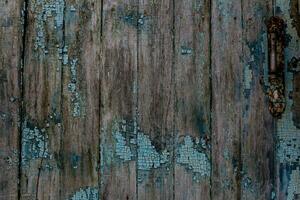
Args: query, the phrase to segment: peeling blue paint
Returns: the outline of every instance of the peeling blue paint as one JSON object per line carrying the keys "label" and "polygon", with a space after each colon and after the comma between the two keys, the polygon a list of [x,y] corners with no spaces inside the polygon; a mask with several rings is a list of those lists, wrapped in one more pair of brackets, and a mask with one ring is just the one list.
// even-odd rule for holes
{"label": "peeling blue paint", "polygon": [[207,156],[204,152],[202,152],[196,148],[196,144],[194,144],[191,137],[187,135],[184,139],[184,144],[180,145],[180,146],[177,151],[177,157],[176,162],[180,164],[185,166],[187,169],[192,171],[195,175],[199,175],[201,177],[208,177],[210,176],[211,166],[210,162]]}
{"label": "peeling blue paint", "polygon": [[23,123],[22,134],[22,147],[21,156],[22,160],[21,161],[22,165],[26,165],[27,164],[32,160],[40,158],[49,159],[50,155],[48,147],[48,137],[45,128],[41,129],[33,125],[26,121]]}
{"label": "peeling blue paint", "polygon": [[257,40],[251,42],[247,42],[248,47],[250,52],[250,55],[244,68],[244,94],[247,99],[250,95],[253,78],[257,76],[263,76],[264,78],[264,83],[266,88],[268,84],[268,75],[267,71],[262,71],[264,70],[268,70],[267,61],[266,63],[267,57],[267,35],[265,32],[261,32]]}
{"label": "peeling blue paint", "polygon": [[[73,117],[80,117],[82,113],[82,99],[80,94],[78,90],[77,79],[77,70],[78,60],[77,58],[70,60],[70,75],[71,73],[70,81],[68,85],[68,90],[71,94],[72,114]],[[66,50],[65,50],[66,52],[68,51]],[[64,58],[67,59],[69,58]]]}
{"label": "peeling blue paint", "polygon": [[186,46],[181,46],[181,55],[188,55],[192,54],[192,49]]}
{"label": "peeling blue paint", "polygon": [[288,187],[288,193],[287,200],[294,200],[296,195],[299,195],[300,197],[300,168],[298,167],[297,166],[296,170],[292,170],[291,175],[291,176]]}
{"label": "peeling blue paint", "polygon": [[79,162],[80,160],[80,156],[74,153],[71,155],[71,165],[73,169],[77,169],[78,167]]}
{"label": "peeling blue paint", "polygon": [[62,48],[58,48],[59,60],[62,60],[63,65],[67,65],[69,60],[68,55],[68,46],[66,45]]}
{"label": "peeling blue paint", "polygon": [[[294,88],[293,83],[293,71],[288,71],[287,66],[285,71],[285,93],[287,103],[285,111],[282,116],[282,118],[277,121],[277,136],[278,140],[277,153],[277,157],[280,163],[280,190],[286,195],[285,198],[289,200],[292,200],[300,196],[300,178],[299,174],[300,162],[300,129],[297,129],[293,121],[293,100],[291,94]],[[290,8],[289,1],[283,0],[277,0],[276,5],[278,5],[277,12],[285,19],[286,25],[286,42],[288,42],[286,46],[285,53],[286,66],[294,56],[298,56],[299,50],[299,44],[298,37],[297,33],[292,24],[292,20],[290,17]]]}
{"label": "peeling blue paint", "polygon": [[250,95],[251,85],[253,77],[253,73],[250,67],[250,65],[246,65],[245,69],[244,70],[244,93],[246,94],[244,94],[247,98]]}
{"label": "peeling blue paint", "polygon": [[45,25],[47,22],[48,18],[53,18],[55,23],[54,28],[54,29],[58,30],[62,28],[64,15],[64,10],[65,4],[64,0],[52,0],[48,1],[44,0],[36,0],[31,3],[31,11],[36,14],[35,15],[36,38],[35,41],[35,50],[41,49],[46,55],[48,52],[46,45],[46,38]]}
{"label": "peeling blue paint", "polygon": [[253,183],[250,177],[243,177],[242,181],[242,185],[243,189],[251,192],[254,192]]}
{"label": "peeling blue paint", "polygon": [[115,132],[114,134],[116,141],[116,155],[121,159],[125,161],[130,161],[132,159],[133,155],[129,146],[126,145],[125,137],[119,132]]}
{"label": "peeling blue paint", "polygon": [[138,149],[138,169],[141,170],[147,170],[159,168],[162,164],[164,164],[168,162],[169,152],[165,150],[160,154],[161,153],[158,153],[154,146],[153,146],[149,137],[150,136],[148,136],[141,132],[139,132],[138,135],[137,139]]}
{"label": "peeling blue paint", "polygon": [[118,7],[117,9],[118,15],[120,20],[127,25],[128,25],[137,29],[138,29],[139,31],[144,30],[142,31],[149,30],[150,26],[150,16],[144,15],[146,14],[141,13],[136,10],[127,10],[121,7]]}
{"label": "peeling blue paint", "polygon": [[73,195],[69,200],[98,200],[99,198],[99,192],[97,188],[88,187],[86,188],[82,188]]}
{"label": "peeling blue paint", "polygon": [[[161,169],[165,173],[169,173],[169,165],[172,160],[170,152],[167,147],[159,150],[154,146],[149,136],[142,131],[132,120],[114,120],[112,127],[112,133],[115,142],[113,152],[109,151],[110,147],[101,147],[102,154],[102,158],[106,160],[101,160],[102,170],[104,170],[103,165],[109,165],[113,162],[121,161],[122,164],[130,161],[137,161],[138,177],[138,181],[141,182],[148,176],[151,170]],[[210,176],[211,164],[205,152],[208,148],[204,139],[195,138],[195,143],[190,136],[186,136],[183,144],[176,148],[177,156],[177,163],[184,166],[189,172],[190,170],[193,174],[193,180],[198,181],[202,178]],[[111,158],[115,156],[118,160]]]}

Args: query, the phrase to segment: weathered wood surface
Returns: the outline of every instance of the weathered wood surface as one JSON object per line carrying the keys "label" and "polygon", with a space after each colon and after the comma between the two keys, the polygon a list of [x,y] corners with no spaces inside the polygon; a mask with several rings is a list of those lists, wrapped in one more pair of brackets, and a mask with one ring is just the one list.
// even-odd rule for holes
{"label": "weathered wood surface", "polygon": [[[57,199],[60,195],[60,170],[58,166],[60,158],[55,155],[59,155],[62,129],[61,122],[61,102],[62,70],[62,61],[60,58],[59,50],[63,47],[63,25],[62,21],[63,13],[63,7],[55,9],[51,6],[56,6],[56,1],[47,1],[29,0],[24,5],[24,21],[25,25],[24,32],[24,51],[23,90],[23,103],[21,119],[21,135],[22,149],[21,156],[20,199]],[[58,4],[62,4],[61,0]]]}
{"label": "weathered wood surface", "polygon": [[99,82],[100,78],[100,39],[101,19],[101,0],[65,0],[64,5],[64,17],[63,28],[64,34],[63,53],[62,84],[61,88],[62,92],[62,102],[61,106],[62,112],[62,125],[63,129],[60,144],[60,156],[59,160],[62,166],[60,181],[61,199],[66,199],[71,198],[75,199],[80,197],[81,193],[86,193],[86,196],[92,199],[98,197],[99,169],[100,156],[99,152],[100,130],[99,121],[100,123],[100,86]]}
{"label": "weathered wood surface", "polygon": [[19,176],[20,140],[19,133],[20,111],[20,106],[22,101],[21,94],[21,85],[19,81],[19,77],[21,70],[22,52],[22,34],[23,26],[20,20],[21,18],[22,1],[1,1],[0,4],[0,78],[0,166],[1,170],[0,181],[0,199],[14,200],[18,199],[18,180]]}
{"label": "weathered wood surface", "polygon": [[100,149],[101,155],[100,178],[100,189],[101,199],[137,199],[136,188],[136,142],[132,142],[136,137],[137,126],[136,125],[136,88],[137,52],[137,32],[136,28],[137,24],[137,1],[133,0],[120,1],[116,0],[103,0],[103,10],[101,48],[101,80],[100,84],[101,90],[101,121],[100,125],[101,129],[100,137],[101,143]]}
{"label": "weathered wood surface", "polygon": [[212,88],[212,155],[212,199],[241,199],[241,145],[242,117],[243,103],[242,99],[243,63],[242,58],[243,54],[242,21],[242,1],[227,0],[229,1],[216,0],[212,2],[211,37],[211,66]]}
{"label": "weathered wood surface", "polygon": [[[28,0],[20,2],[2,0],[0,4],[0,166],[2,170],[0,178],[0,199],[114,199],[248,199],[285,199],[289,200],[298,199],[300,195],[299,80],[300,63],[299,26],[299,0],[245,0],[241,1],[227,0],[189,0],[185,1],[165,0],[160,1],[150,0]],[[268,113],[266,91],[268,87],[267,36],[265,23],[274,11],[286,21],[286,86],[287,108],[282,118],[276,120]]]}
{"label": "weathered wood surface", "polygon": [[181,200],[182,199],[210,199],[211,157],[210,153],[211,149],[210,110],[211,91],[210,80],[210,1],[205,1],[189,0],[187,1],[176,1],[174,13],[175,19],[174,23],[175,35],[174,47],[175,61],[174,77],[175,91],[175,140],[176,153],[175,162],[175,184],[174,191],[175,199]]}
{"label": "weathered wood surface", "polygon": [[138,199],[173,199],[174,176],[173,175],[174,164],[173,160],[174,153],[173,149],[174,133],[174,70],[173,25],[174,2],[170,0],[159,1],[143,0],[139,0],[138,25],[138,45],[137,94],[137,113],[138,125],[140,129],[137,136],[137,143],[138,147],[137,156]]}
{"label": "weathered wood surface", "polygon": [[274,191],[275,177],[275,153],[276,149],[275,136],[275,122],[269,112],[267,99],[265,93],[265,89],[268,79],[267,74],[264,74],[264,69],[268,68],[268,52],[266,22],[272,14],[273,6],[271,1],[247,0],[242,3],[243,15],[243,19],[242,23],[243,31],[242,35],[243,41],[243,85],[241,93],[243,97],[242,114],[241,147],[241,155],[242,167],[240,185],[241,183],[241,199],[270,199]]}

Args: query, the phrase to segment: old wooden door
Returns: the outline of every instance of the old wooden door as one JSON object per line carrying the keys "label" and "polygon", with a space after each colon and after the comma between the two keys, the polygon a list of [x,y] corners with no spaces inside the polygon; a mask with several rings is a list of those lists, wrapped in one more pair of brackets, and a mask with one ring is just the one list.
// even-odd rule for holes
{"label": "old wooden door", "polygon": [[[171,200],[293,200],[300,199],[300,73],[300,2],[295,0],[112,0],[0,0],[0,187],[0,200],[124,200],[128,199]],[[275,13],[284,19],[286,24],[285,72],[286,110],[280,119],[273,119],[268,110],[268,100],[264,90],[268,85],[268,61],[266,20]]]}

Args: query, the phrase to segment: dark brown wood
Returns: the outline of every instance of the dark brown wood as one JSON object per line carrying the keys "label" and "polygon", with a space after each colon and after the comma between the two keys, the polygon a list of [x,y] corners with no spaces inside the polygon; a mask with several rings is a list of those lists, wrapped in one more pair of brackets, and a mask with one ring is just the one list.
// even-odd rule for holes
{"label": "dark brown wood", "polygon": [[[188,0],[184,1],[166,0],[26,0],[25,2],[1,1],[0,6],[0,165],[2,171],[0,177],[0,199],[22,200],[93,199],[156,199],[197,199],[210,200],[227,199],[264,200],[268,199],[289,200],[298,199],[300,195],[300,186],[299,81],[299,0],[245,0],[241,1],[227,0]],[[286,109],[280,118],[274,119],[267,109],[271,86],[269,76],[274,76],[274,67],[269,68],[267,22],[273,12],[284,20],[285,58],[279,69],[284,68]]]}
{"label": "dark brown wood", "polygon": [[212,94],[212,199],[241,199],[241,143],[242,121],[242,99],[243,63],[242,58],[243,54],[242,37],[242,6],[240,1],[235,1],[231,0],[227,1],[218,0],[212,2],[211,39],[211,50]]}
{"label": "dark brown wood", "polygon": [[88,199],[98,195],[99,171],[100,154],[99,150],[100,132],[100,83],[100,41],[101,19],[101,0],[65,0],[64,14],[65,18],[63,27],[64,35],[63,57],[62,92],[62,122],[63,130],[61,144],[60,159],[62,166],[60,180],[61,178],[61,199],[79,198],[80,193],[86,193]]}
{"label": "dark brown wood", "polygon": [[130,140],[136,140],[136,133],[137,129],[136,122],[136,80],[137,58],[137,32],[136,25],[137,21],[136,14],[138,10],[137,1],[133,0],[120,1],[116,0],[103,0],[103,19],[101,51],[101,131],[100,140],[101,138],[101,166],[100,170],[101,184],[100,198],[104,200],[109,199],[137,199],[136,186],[136,142],[130,143]]}
{"label": "dark brown wood", "polygon": [[174,1],[168,0],[163,1],[139,0],[138,25],[138,30],[139,35],[138,46],[138,60],[137,83],[138,103],[137,107],[138,115],[138,123],[140,130],[137,137],[138,153],[137,173],[138,183],[138,199],[144,200],[149,199],[173,199],[174,178],[173,173],[174,165],[173,161],[174,151],[174,77],[173,24],[174,5]]}
{"label": "dark brown wood", "polygon": [[[27,13],[25,25],[24,61],[23,88],[24,97],[23,101],[24,103],[22,123],[22,167],[20,180],[21,182],[21,195],[20,199],[59,199],[60,193],[60,183],[59,179],[60,175],[59,164],[61,161],[57,155],[59,155],[62,129],[61,122],[61,95],[62,61],[58,52],[63,45],[63,38],[62,21],[58,20],[63,14],[63,10],[59,9],[51,10],[50,6],[55,4],[54,1],[43,1],[29,0],[25,8]],[[62,0],[57,3],[62,5]]]}
{"label": "dark brown wood", "polygon": [[18,185],[19,171],[20,146],[19,129],[20,118],[19,111],[22,100],[21,97],[21,90],[19,82],[19,73],[21,69],[22,49],[22,31],[23,27],[21,23],[22,15],[21,17],[22,1],[1,1],[0,4],[0,78],[0,154],[0,166],[1,170],[0,181],[0,199],[14,200],[18,199],[19,183]]}
{"label": "dark brown wood", "polygon": [[[175,166],[175,184],[174,191],[175,199],[181,200],[182,199],[201,199],[210,200],[211,157],[210,154],[211,150],[210,111],[210,99],[211,95],[210,80],[210,1],[205,1],[189,0],[187,1],[175,1],[175,19],[174,23],[175,31],[175,47],[174,51],[175,57],[175,68],[174,72],[175,86],[175,97],[176,101],[175,108],[175,118],[176,142],[174,145],[176,149]],[[187,144],[189,140],[193,140],[191,144]]]}

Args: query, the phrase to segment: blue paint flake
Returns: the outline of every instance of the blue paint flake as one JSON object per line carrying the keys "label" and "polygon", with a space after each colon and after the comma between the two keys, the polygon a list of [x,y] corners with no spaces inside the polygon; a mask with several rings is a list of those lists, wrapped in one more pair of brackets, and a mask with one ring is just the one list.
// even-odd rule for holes
{"label": "blue paint flake", "polygon": [[[81,116],[82,112],[81,101],[82,101],[80,93],[78,92],[77,77],[77,71],[78,59],[76,58],[77,59],[72,59],[70,62],[70,75],[71,73],[70,81],[67,87],[68,87],[68,90],[71,94],[72,113],[73,118],[74,117],[78,117]],[[67,52],[67,49],[64,50],[62,50]]]}
{"label": "blue paint flake", "polygon": [[[287,99],[287,103],[285,112],[283,113],[282,118],[278,120],[277,124],[278,128],[278,133],[279,145],[277,151],[277,156],[279,157],[280,163],[287,163],[291,165],[300,165],[300,131],[295,125],[294,126],[292,109],[293,103],[292,99]],[[286,72],[286,93],[288,94],[293,91],[293,73],[289,72]]]}
{"label": "blue paint flake", "polygon": [[297,170],[292,170],[291,176],[288,187],[288,193],[287,200],[294,200],[296,195],[299,195],[300,197],[300,170],[298,166],[296,169]]}
{"label": "blue paint flake", "polygon": [[138,147],[138,169],[141,170],[145,170],[156,169],[160,167],[163,163],[164,164],[168,162],[169,151],[168,153],[166,150],[161,153],[163,154],[158,153],[155,148],[151,143],[150,137],[146,135],[139,131],[137,139]]}
{"label": "blue paint flake", "polygon": [[150,17],[146,15],[135,10],[127,10],[121,7],[118,7],[117,10],[120,20],[124,23],[139,30],[149,30],[150,28]]}
{"label": "blue paint flake", "polygon": [[43,0],[37,0],[31,4],[31,9],[34,14],[35,12],[35,23],[36,31],[35,46],[35,50],[41,49],[46,55],[48,52],[46,45],[46,41],[45,37],[46,35],[45,26],[48,20],[48,18],[53,18],[54,20],[54,29],[58,30],[62,28],[64,17],[64,10],[65,4],[64,0],[49,0],[51,1]]}
{"label": "blue paint flake", "polygon": [[[288,180],[288,183],[283,182],[281,186],[286,193],[286,199],[289,200],[297,199],[300,195],[300,139],[300,130],[294,125],[293,118],[293,100],[290,95],[293,91],[294,88],[293,83],[293,72],[286,70],[285,73],[285,83],[286,101],[287,103],[285,111],[282,116],[282,118],[277,121],[277,137],[279,141],[279,144],[277,148],[277,156],[280,163],[281,168],[280,173],[281,180],[283,179]],[[287,38],[289,41],[285,50],[285,60],[290,61],[294,56],[298,56],[299,52],[299,45],[298,36],[296,30],[293,26],[291,18],[289,13],[290,9],[290,5],[284,0],[277,0],[276,4],[277,4],[279,9],[276,11],[279,12],[280,11],[283,18],[286,19],[286,28]],[[288,69],[287,65],[285,69]]]}
{"label": "blue paint flake", "polygon": [[182,46],[181,49],[181,54],[184,55],[188,55],[192,54],[192,49],[188,47],[184,46]]}
{"label": "blue paint flake", "polygon": [[22,130],[22,150],[21,154],[22,160],[22,165],[26,165],[27,164],[32,160],[42,158],[48,159],[50,156],[48,148],[48,137],[45,129],[39,129],[38,127],[30,125],[29,123],[25,121]]}
{"label": "blue paint flake", "polygon": [[99,192],[97,188],[94,188],[89,187],[82,189],[82,188],[73,195],[70,199],[71,200],[98,200],[99,198]]}
{"label": "blue paint flake", "polygon": [[73,169],[77,169],[78,167],[79,162],[80,160],[80,156],[76,155],[78,154],[73,153],[71,156],[71,165]]}
{"label": "blue paint flake", "polygon": [[131,151],[129,146],[126,145],[126,142],[124,136],[119,132],[115,132],[114,134],[116,141],[116,155],[121,159],[125,161],[130,161],[132,159],[133,155]]}
{"label": "blue paint flake", "polygon": [[206,154],[196,149],[191,137],[187,135],[184,139],[184,144],[183,144],[178,148],[177,153],[177,157],[176,162],[182,165],[186,166],[187,169],[190,170],[194,173],[201,176],[202,177],[210,176],[211,167],[210,162]]}
{"label": "blue paint flake", "polygon": [[[112,132],[115,142],[113,152],[109,151],[108,147],[102,150],[103,154],[102,159],[105,155],[109,157],[104,159],[108,162],[117,161],[110,157],[114,154],[118,160],[122,162],[136,161],[139,172],[138,175],[138,182],[144,180],[149,174],[150,170],[160,169],[166,173],[169,171],[169,165],[172,159],[170,157],[171,155],[167,148],[159,150],[154,146],[149,135],[145,134],[133,120],[117,120],[113,122],[112,128]],[[196,138],[194,143],[189,135],[184,138],[184,144],[182,144],[176,149],[177,153],[177,163],[184,166],[194,174],[193,179],[197,181],[201,179],[201,177],[206,177],[210,176],[211,165],[209,159],[204,151],[208,148],[204,139],[200,139]]]}
{"label": "blue paint flake", "polygon": [[253,73],[250,67],[250,65],[246,65],[246,67],[244,69],[244,91],[246,97],[247,95],[247,98],[250,94],[251,85],[253,77]]}

